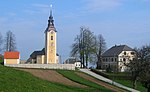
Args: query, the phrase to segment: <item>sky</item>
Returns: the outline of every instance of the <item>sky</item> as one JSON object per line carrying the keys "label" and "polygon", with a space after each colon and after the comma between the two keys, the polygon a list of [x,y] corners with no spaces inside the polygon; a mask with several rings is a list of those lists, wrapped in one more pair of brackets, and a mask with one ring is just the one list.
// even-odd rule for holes
{"label": "sky", "polygon": [[74,39],[80,31],[80,27],[83,26],[88,27],[95,35],[102,34],[107,44],[107,49],[115,45],[123,45],[125,44],[133,48],[136,47],[140,47],[143,45],[150,44],[150,0],[0,0],[0,33],[5,37],[6,32],[10,30],[14,33],[16,37],[17,49],[21,54],[21,59],[24,60],[28,59],[31,53],[36,50],[41,50],[44,46],[45,40],[45,36],[44,32],[47,26],[48,22],[48,18],[50,14],[50,7],[51,3],[53,6],[52,8],[55,26],[57,31],[57,51],[61,57],[63,61],[69,57],[71,49],[71,45],[74,43]]}

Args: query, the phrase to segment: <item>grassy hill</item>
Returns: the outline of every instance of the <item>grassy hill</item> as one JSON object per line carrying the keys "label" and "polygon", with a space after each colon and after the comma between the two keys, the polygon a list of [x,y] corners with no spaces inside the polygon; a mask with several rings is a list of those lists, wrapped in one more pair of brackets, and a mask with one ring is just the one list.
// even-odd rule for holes
{"label": "grassy hill", "polygon": [[3,61],[2,56],[0,56],[0,63],[4,62]]}
{"label": "grassy hill", "polygon": [[41,91],[50,92],[57,92],[61,90],[63,91],[61,92],[67,92],[72,91],[70,87],[70,89],[64,86],[56,84],[41,80],[35,77],[28,73],[20,71],[10,68],[4,67],[0,65],[0,91],[3,92],[28,92],[26,91],[31,92],[43,92]]}
{"label": "grassy hill", "polygon": [[68,86],[56,83],[50,82],[40,79],[36,77],[35,77],[29,73],[18,70],[0,65],[0,92],[91,92],[89,91],[96,92],[113,92],[113,91],[100,86],[98,88],[98,85],[94,84],[94,86],[92,86],[89,84],[88,83],[89,87],[85,88],[81,88]]}

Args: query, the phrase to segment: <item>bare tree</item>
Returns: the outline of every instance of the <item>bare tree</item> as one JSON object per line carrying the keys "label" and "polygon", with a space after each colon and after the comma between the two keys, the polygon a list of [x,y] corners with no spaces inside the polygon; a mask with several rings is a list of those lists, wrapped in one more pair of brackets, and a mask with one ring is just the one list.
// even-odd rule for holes
{"label": "bare tree", "polygon": [[72,46],[71,56],[78,56],[80,58],[82,66],[84,67],[82,68],[88,67],[88,60],[89,62],[91,58],[91,54],[93,54],[93,49],[94,51],[93,46],[94,48],[93,40],[94,42],[93,38],[94,40],[94,35],[93,34],[89,29],[85,27],[81,27],[80,30],[80,34],[76,36],[78,37],[75,38],[75,42]]}
{"label": "bare tree", "polygon": [[105,40],[101,34],[100,34],[96,37],[95,38],[95,54],[97,58],[97,68],[100,69],[101,69],[102,65],[102,55],[106,49],[106,44]]}
{"label": "bare tree", "polygon": [[9,30],[6,34],[5,40],[4,44],[5,42],[4,47],[4,49],[7,51],[15,51],[16,49],[16,44],[15,35],[10,31]]}
{"label": "bare tree", "polygon": [[93,32],[92,32],[88,29],[87,28],[85,32],[84,35],[85,33],[84,38],[84,40],[85,44],[84,42],[85,48],[84,46],[85,55],[85,59],[86,67],[88,67],[88,62],[93,62],[92,58],[93,60],[93,53],[95,49],[95,47],[94,49],[95,45],[94,42],[95,38],[93,34]]}

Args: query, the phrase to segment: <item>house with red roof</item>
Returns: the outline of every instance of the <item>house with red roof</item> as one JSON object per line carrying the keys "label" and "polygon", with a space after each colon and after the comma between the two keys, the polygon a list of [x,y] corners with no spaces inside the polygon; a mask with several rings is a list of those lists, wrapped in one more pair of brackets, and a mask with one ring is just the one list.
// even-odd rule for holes
{"label": "house with red roof", "polygon": [[14,52],[4,52],[4,65],[9,64],[19,64],[20,62],[20,53],[16,51],[12,51]]}

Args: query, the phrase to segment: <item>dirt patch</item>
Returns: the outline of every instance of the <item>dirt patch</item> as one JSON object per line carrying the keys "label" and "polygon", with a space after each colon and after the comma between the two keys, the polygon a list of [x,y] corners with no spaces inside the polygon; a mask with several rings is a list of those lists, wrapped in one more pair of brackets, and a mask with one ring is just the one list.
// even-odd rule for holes
{"label": "dirt patch", "polygon": [[45,80],[52,82],[54,82],[66,85],[70,86],[74,86],[82,88],[88,87],[87,86],[74,82],[68,79],[60,74],[53,70],[47,70],[33,69],[20,69],[18,70],[22,70],[30,73],[37,77],[42,79]]}
{"label": "dirt patch", "polygon": [[92,77],[80,72],[76,72],[76,74],[83,78],[95,83],[104,87],[108,89],[110,89],[116,92],[128,92],[124,90],[109,84],[101,81]]}

